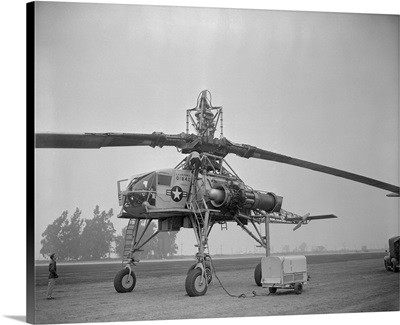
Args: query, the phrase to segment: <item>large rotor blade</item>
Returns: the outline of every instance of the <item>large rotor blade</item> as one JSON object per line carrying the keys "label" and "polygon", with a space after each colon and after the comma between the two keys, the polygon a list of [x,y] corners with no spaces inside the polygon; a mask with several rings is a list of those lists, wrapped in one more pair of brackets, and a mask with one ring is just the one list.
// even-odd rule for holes
{"label": "large rotor blade", "polygon": [[250,157],[278,162],[313,170],[358,182],[392,192],[389,196],[400,196],[400,187],[360,175],[334,168],[298,159],[268,151],[247,145],[233,143],[225,138],[221,139],[211,139],[190,134],[183,133],[174,135],[169,135],[162,133],[153,132],[152,134],[118,133],[90,133],[76,134],[54,133],[36,133],[36,148],[93,148],[127,146],[149,146],[153,147],[174,146],[181,149],[186,153],[195,150],[210,152],[223,157],[229,153],[233,153],[241,157],[250,158]]}
{"label": "large rotor blade", "polygon": [[260,149],[249,145],[237,144],[227,141],[228,145],[228,152],[233,153],[239,156],[247,158],[255,158],[272,161],[283,163],[308,169],[340,177],[361,183],[382,189],[392,192],[394,194],[388,194],[391,196],[399,196],[400,190],[399,186],[392,185],[384,182],[353,173],[319,164],[294,158],[273,152]]}
{"label": "large rotor blade", "polygon": [[153,147],[158,146],[175,146],[180,148],[190,140],[186,134],[168,135],[155,132],[151,134],[117,133],[91,133],[75,134],[53,133],[36,133],[36,148],[76,148],[95,149],[103,147],[136,146],[149,146]]}

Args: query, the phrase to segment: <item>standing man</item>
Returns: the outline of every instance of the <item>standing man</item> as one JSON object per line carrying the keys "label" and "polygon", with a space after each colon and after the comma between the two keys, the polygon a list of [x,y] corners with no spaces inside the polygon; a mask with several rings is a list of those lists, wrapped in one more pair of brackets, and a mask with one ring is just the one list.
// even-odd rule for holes
{"label": "standing man", "polygon": [[56,257],[55,253],[53,253],[50,255],[51,261],[49,265],[49,274],[48,279],[49,279],[48,283],[47,294],[47,300],[55,299],[54,298],[52,295],[53,290],[56,280],[58,277],[56,263]]}

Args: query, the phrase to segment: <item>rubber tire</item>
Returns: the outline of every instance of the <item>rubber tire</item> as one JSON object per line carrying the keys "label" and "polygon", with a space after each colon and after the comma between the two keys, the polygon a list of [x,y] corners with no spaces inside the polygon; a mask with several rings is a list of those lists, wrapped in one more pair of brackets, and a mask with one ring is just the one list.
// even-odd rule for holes
{"label": "rubber tire", "polygon": [[208,284],[210,284],[212,280],[212,271],[210,266],[206,266],[206,275]]}
{"label": "rubber tire", "polygon": [[193,270],[193,268],[194,270],[197,264],[196,262],[195,264],[191,265],[188,270],[187,273],[188,276],[189,272]]}
{"label": "rubber tire", "polygon": [[395,266],[397,266],[397,262],[396,258],[392,258],[391,261],[392,267],[392,271],[396,273],[397,272],[399,271],[397,267]]}
{"label": "rubber tire", "polygon": [[277,292],[277,288],[275,287],[269,287],[269,292],[272,293],[276,293]]}
{"label": "rubber tire", "polygon": [[391,270],[388,265],[386,260],[384,258],[384,262],[385,268],[387,271],[391,271]]}
{"label": "rubber tire", "polygon": [[199,287],[199,282],[201,279],[202,272],[200,268],[195,268],[189,272],[186,278],[185,284],[185,288],[187,293],[190,297],[195,297],[204,295],[207,291],[207,286],[204,281],[201,287]]}
{"label": "rubber tire", "polygon": [[301,294],[303,289],[303,287],[302,283],[296,283],[294,286],[294,292],[297,294]]}
{"label": "rubber tire", "polygon": [[[212,280],[212,274],[211,267],[207,265],[206,268],[206,272],[208,284],[210,284]],[[191,270],[192,271],[196,267],[197,263],[192,265],[191,265],[188,270],[187,272],[187,276]]]}
{"label": "rubber tire", "polygon": [[254,279],[257,286],[262,286],[261,279],[262,281],[262,275],[261,262],[257,264],[254,271]]}
{"label": "rubber tire", "polygon": [[136,278],[135,274],[132,270],[131,272],[131,282],[129,286],[123,285],[123,281],[126,281],[125,277],[127,277],[129,272],[128,268],[124,268],[117,273],[114,279],[114,287],[117,292],[122,293],[131,292],[134,288],[136,284]]}

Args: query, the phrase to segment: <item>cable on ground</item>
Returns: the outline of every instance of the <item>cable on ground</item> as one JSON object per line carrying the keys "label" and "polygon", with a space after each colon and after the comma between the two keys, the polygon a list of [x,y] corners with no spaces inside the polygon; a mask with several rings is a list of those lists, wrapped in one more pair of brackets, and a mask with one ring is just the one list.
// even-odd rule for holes
{"label": "cable on ground", "polygon": [[[214,268],[213,262],[211,256],[208,256],[210,260],[211,268],[212,272],[218,281],[223,290],[231,297],[240,298],[246,298],[246,295],[243,293],[239,295],[233,295],[227,291],[218,277],[216,273],[215,266]],[[254,294],[254,290],[253,293],[254,297],[255,296]]]}

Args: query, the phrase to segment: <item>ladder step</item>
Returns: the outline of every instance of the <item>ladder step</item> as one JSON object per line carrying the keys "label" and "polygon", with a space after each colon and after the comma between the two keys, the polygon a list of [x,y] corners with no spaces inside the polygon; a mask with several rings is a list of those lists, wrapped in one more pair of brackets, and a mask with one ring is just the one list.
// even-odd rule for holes
{"label": "ladder step", "polygon": [[122,256],[122,261],[124,262],[128,262],[132,257],[132,251],[134,250],[135,252],[140,251],[144,251],[142,250],[134,249],[135,245],[135,240],[134,235],[138,220],[136,219],[130,219],[128,223],[127,228],[125,234],[124,250]]}

